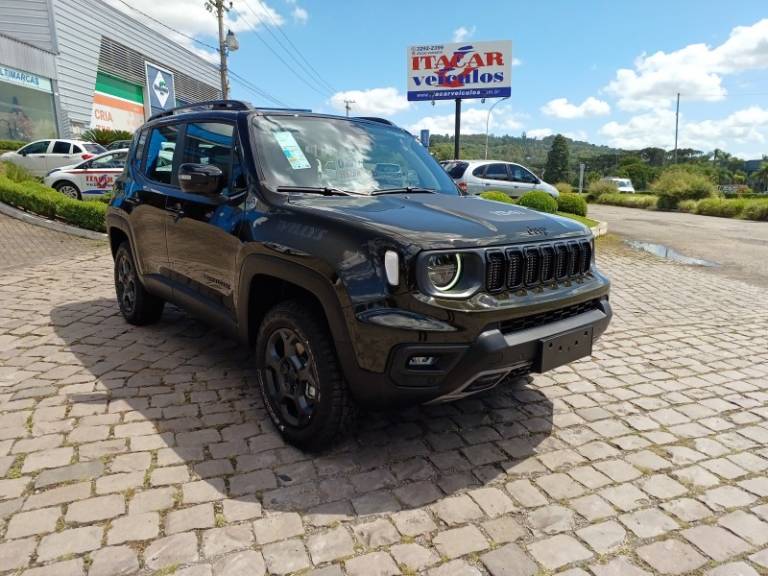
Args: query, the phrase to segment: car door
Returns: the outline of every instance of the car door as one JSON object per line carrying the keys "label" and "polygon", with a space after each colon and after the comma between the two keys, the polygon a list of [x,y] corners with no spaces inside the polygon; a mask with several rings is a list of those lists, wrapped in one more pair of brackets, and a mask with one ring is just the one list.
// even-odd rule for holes
{"label": "car door", "polygon": [[507,170],[507,165],[503,163],[492,163],[485,166],[485,170],[482,177],[483,185],[486,191],[495,190],[502,191],[514,197],[515,189],[510,181],[509,174]]}
{"label": "car door", "polygon": [[46,168],[46,155],[51,144],[51,140],[41,140],[29,144],[21,148],[14,157],[13,162],[21,166],[32,173],[33,175],[43,177],[47,171]]}
{"label": "car door", "polygon": [[100,195],[112,191],[113,185],[115,180],[122,172],[124,167],[127,154],[125,152],[102,155],[83,164],[83,169],[80,176],[82,180],[82,185],[80,188],[82,195]]}
{"label": "car door", "polygon": [[172,276],[169,263],[166,236],[166,224],[171,217],[166,209],[166,198],[178,192],[178,183],[176,169],[180,152],[177,146],[179,139],[179,124],[174,122],[166,122],[153,127],[139,137],[141,150],[136,153],[137,163],[132,166],[133,180],[130,193],[125,200],[129,203],[131,226],[133,233],[137,263],[143,275],[153,280],[163,283],[169,288]]}
{"label": "car door", "polygon": [[515,191],[515,196],[520,196],[526,192],[534,189],[539,182],[538,178],[522,166],[515,164],[509,164],[510,178],[512,186]]}
{"label": "car door", "polygon": [[70,142],[62,140],[54,140],[45,159],[45,168],[46,172],[60,167],[77,163],[81,160],[79,156],[73,156],[72,151],[72,145]]}
{"label": "car door", "polygon": [[[195,302],[186,302],[193,307],[203,308],[205,313],[212,313],[219,319],[234,319],[234,294],[237,260],[241,243],[238,232],[242,213],[241,206],[214,202],[210,197],[186,193],[176,188],[168,199],[169,220],[167,237],[169,258],[175,281],[174,290],[180,291],[181,300],[191,299]],[[221,183],[223,195],[236,195],[244,188],[235,125],[224,121],[212,121],[189,122],[185,127],[181,163],[214,165],[221,169],[223,176]]]}

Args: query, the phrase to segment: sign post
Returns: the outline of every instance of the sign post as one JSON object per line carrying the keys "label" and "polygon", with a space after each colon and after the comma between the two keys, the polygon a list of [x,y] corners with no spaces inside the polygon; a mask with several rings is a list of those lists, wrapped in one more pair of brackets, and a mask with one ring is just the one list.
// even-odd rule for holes
{"label": "sign post", "polygon": [[428,149],[429,149],[430,143],[430,131],[427,129],[422,129],[420,132],[420,141],[423,146]]}
{"label": "sign post", "polygon": [[510,41],[490,41],[492,42],[450,43],[412,46],[408,48],[408,85],[407,96],[409,101],[455,100],[454,158],[459,159],[460,143],[460,130],[461,100],[473,98],[502,98],[511,96],[511,70],[512,50]]}
{"label": "sign post", "polygon": [[583,162],[579,164],[579,193],[580,195],[583,191],[584,176],[585,170],[585,162],[584,164]]}

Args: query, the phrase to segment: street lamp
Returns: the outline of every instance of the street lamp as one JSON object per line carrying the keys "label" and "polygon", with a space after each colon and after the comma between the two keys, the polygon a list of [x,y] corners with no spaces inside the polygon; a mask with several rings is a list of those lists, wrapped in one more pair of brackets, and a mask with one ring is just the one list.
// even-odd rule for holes
{"label": "street lamp", "polygon": [[489,128],[489,124],[491,113],[494,107],[502,101],[510,98],[508,97],[503,97],[492,104],[488,111],[486,123],[486,127],[485,150],[485,158],[487,161],[488,153]]}

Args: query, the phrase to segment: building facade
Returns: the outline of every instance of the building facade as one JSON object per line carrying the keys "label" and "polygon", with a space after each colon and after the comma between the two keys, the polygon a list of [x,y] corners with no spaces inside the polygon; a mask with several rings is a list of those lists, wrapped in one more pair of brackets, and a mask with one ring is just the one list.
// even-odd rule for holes
{"label": "building facade", "polygon": [[89,128],[109,128],[133,131],[153,112],[179,105],[221,97],[217,67],[158,31],[101,0],[0,0],[0,139],[28,141],[41,138],[77,136]]}

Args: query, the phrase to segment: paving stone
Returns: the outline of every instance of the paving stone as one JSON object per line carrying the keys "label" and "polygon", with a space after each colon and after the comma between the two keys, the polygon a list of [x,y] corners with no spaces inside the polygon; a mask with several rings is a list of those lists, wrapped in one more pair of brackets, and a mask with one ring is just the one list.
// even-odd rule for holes
{"label": "paving stone", "polygon": [[751,561],[763,568],[768,568],[768,548],[767,548],[759,552],[748,556]]}
{"label": "paving stone", "polygon": [[91,493],[91,486],[89,482],[84,482],[56,488],[51,488],[45,491],[35,494],[30,495],[24,503],[23,509],[28,510],[58,505],[88,498]]}
{"label": "paving stone", "polygon": [[354,544],[352,538],[342,526],[334,529],[312,535],[307,540],[307,545],[313,564],[320,564],[325,562],[337,560],[354,555]]}
{"label": "paving stone", "polygon": [[84,576],[85,573],[82,559],[78,558],[55,563],[47,564],[47,565],[29,569],[22,572],[23,576]]}
{"label": "paving stone", "polygon": [[212,504],[201,504],[194,506],[169,512],[165,519],[165,533],[169,535],[190,530],[204,528],[210,528],[214,526],[214,513]]}
{"label": "paving stone", "polygon": [[103,531],[102,527],[92,526],[64,530],[43,537],[37,549],[37,555],[38,561],[45,561],[54,559],[71,554],[78,554],[95,550],[101,547],[101,543]]}
{"label": "paving stone", "polygon": [[387,520],[380,518],[370,522],[356,525],[352,527],[353,532],[359,543],[368,548],[376,548],[394,543],[400,540],[400,536],[394,526]]}
{"label": "paving stone", "polygon": [[683,485],[664,474],[656,474],[641,482],[640,486],[644,492],[659,499],[665,500],[678,497],[689,491]]}
{"label": "paving stone", "polygon": [[768,524],[757,517],[742,510],[738,510],[721,517],[718,521],[718,524],[726,528],[738,536],[755,546],[763,546],[768,544]]}
{"label": "paving stone", "polygon": [[262,551],[267,568],[270,574],[288,574],[302,570],[310,566],[310,562],[301,540],[295,539],[291,540],[286,540],[269,544],[263,547]]}
{"label": "paving stone", "polygon": [[734,563],[724,564],[706,572],[704,576],[759,576],[757,571],[745,562],[732,562]]}
{"label": "paving stone", "polygon": [[84,524],[112,518],[121,515],[125,513],[125,499],[120,495],[111,495],[92,498],[75,502],[69,505],[65,519],[67,522]]}
{"label": "paving stone", "polygon": [[228,522],[234,522],[262,517],[262,509],[260,501],[254,496],[248,497],[241,497],[237,499],[228,499],[223,501],[222,506],[224,516]]}
{"label": "paving stone", "polygon": [[449,525],[462,524],[482,517],[483,513],[474,501],[466,495],[461,495],[444,499],[433,505],[433,509],[436,515],[442,520]]}
{"label": "paving stone", "polygon": [[470,491],[469,495],[482,509],[485,515],[492,518],[510,513],[514,511],[515,507],[510,498],[498,488],[492,488],[482,488]]}
{"label": "paving stone", "polygon": [[197,561],[199,557],[196,534],[189,532],[156,539],[144,550],[144,561],[147,567],[154,570],[160,570],[167,567],[175,565],[188,563]]}
{"label": "paving stone", "polygon": [[577,535],[599,554],[606,554],[618,550],[623,544],[626,538],[626,532],[622,526],[614,521],[607,521],[602,523],[590,525],[577,531]]}
{"label": "paving stone", "polygon": [[555,570],[571,563],[589,559],[594,555],[575,539],[570,536],[561,534],[542,540],[540,540],[529,545],[528,550],[539,563],[549,570]]}
{"label": "paving stone", "polygon": [[554,499],[559,500],[577,497],[584,493],[584,489],[577,483],[565,474],[559,473],[537,478],[536,483],[541,488]]}
{"label": "paving stone", "polygon": [[419,536],[430,532],[436,529],[436,525],[432,519],[426,511],[419,509],[414,510],[408,510],[392,514],[391,518],[395,526],[402,535],[412,537]]}
{"label": "paving stone", "polygon": [[401,573],[391,556],[384,552],[375,552],[354,558],[345,562],[346,569],[349,576],[395,576]]}
{"label": "paving stone", "polygon": [[711,510],[698,501],[691,498],[683,498],[662,503],[661,506],[664,510],[676,516],[681,520],[685,522],[692,522],[704,519],[709,517],[713,514]]}
{"label": "paving stone", "polygon": [[529,525],[533,531],[535,536],[550,535],[572,531],[575,525],[575,520],[573,511],[562,506],[556,505],[552,505],[539,508],[528,513],[527,520]]}
{"label": "paving stone", "polygon": [[595,494],[591,494],[570,501],[570,505],[578,513],[590,521],[615,516],[616,512],[610,504],[606,500]]}
{"label": "paving stone", "polygon": [[186,466],[181,465],[179,466],[170,466],[162,468],[157,468],[153,470],[150,476],[150,484],[153,486],[164,486],[174,484],[180,484],[189,481],[189,472]]}
{"label": "paving stone", "polygon": [[226,488],[224,478],[212,478],[212,479],[196,481],[182,485],[183,504],[195,504],[219,500],[226,498]]}
{"label": "paving stone", "polygon": [[517,521],[510,517],[503,517],[484,522],[482,526],[486,532],[495,543],[500,544],[509,542],[513,542],[526,536],[527,532]]}
{"label": "paving stone", "polygon": [[213,576],[263,576],[266,572],[266,568],[263,556],[260,552],[253,550],[245,550],[245,551],[234,553],[217,560],[213,565]]}
{"label": "paving stone", "polygon": [[546,505],[548,502],[545,496],[528,480],[517,480],[507,484],[506,489],[517,502],[522,506],[528,508]]}
{"label": "paving stone", "polygon": [[92,563],[88,572],[89,576],[126,576],[138,572],[139,568],[139,561],[136,552],[128,546],[114,546],[110,547],[102,548],[91,553]]}
{"label": "paving stone", "polygon": [[133,472],[129,473],[119,473],[101,477],[96,480],[96,493],[100,495],[119,492],[123,492],[130,489],[134,489],[142,486],[144,482],[144,474],[141,472]]}
{"label": "paving stone", "polygon": [[696,570],[708,561],[691,546],[675,539],[667,539],[642,546],[637,549],[637,555],[654,569],[657,573],[674,575],[687,573]]}
{"label": "paving stone", "polygon": [[608,487],[600,491],[600,495],[612,504],[623,511],[630,511],[640,507],[648,503],[649,499],[645,494],[632,484],[620,484],[620,485]]}
{"label": "paving stone", "polygon": [[428,571],[428,576],[482,576],[480,570],[463,560],[453,560]]}
{"label": "paving stone", "polygon": [[11,517],[6,530],[5,539],[14,539],[43,534],[55,531],[57,522],[61,515],[61,510],[58,506],[31,511],[18,513]]}
{"label": "paving stone", "polygon": [[654,538],[679,527],[675,521],[665,514],[656,508],[648,508],[631,513],[620,515],[619,519],[623,524],[640,538]]}
{"label": "paving stone", "polygon": [[31,557],[37,545],[37,540],[33,537],[24,539],[0,543],[0,570],[4,571],[22,568],[28,565]]}
{"label": "paving stone", "polygon": [[35,488],[44,488],[48,486],[79,480],[88,480],[99,477],[104,472],[104,464],[97,460],[96,461],[84,462],[58,468],[50,469],[42,471],[36,478],[35,483]]}
{"label": "paving stone", "polygon": [[175,490],[172,488],[158,488],[156,489],[150,489],[135,493],[129,503],[129,514],[137,514],[146,512],[161,511],[173,507]]}
{"label": "paving stone", "polygon": [[131,514],[116,519],[112,521],[107,537],[107,544],[112,545],[121,544],[125,542],[146,540],[154,538],[159,534],[159,515],[155,512],[149,512],[138,514]]}
{"label": "paving stone", "polygon": [[722,562],[747,551],[751,548],[747,543],[722,528],[713,526],[702,525],[681,531],[681,535],[713,559]]}
{"label": "paving stone", "polygon": [[452,559],[474,552],[478,552],[488,548],[488,543],[480,531],[473,525],[462,527],[440,532],[433,538],[433,543],[436,547],[442,556]]}
{"label": "paving stone", "polygon": [[516,544],[508,544],[489,552],[485,553],[480,556],[480,560],[489,572],[491,576],[532,576],[538,572],[538,567]]}
{"label": "paving stone", "polygon": [[756,497],[741,489],[734,486],[723,486],[706,491],[701,497],[701,500],[711,508],[716,511],[727,509],[739,508],[753,503],[756,499]]}
{"label": "paving stone", "polygon": [[604,564],[594,564],[590,565],[590,569],[595,576],[652,576],[650,573],[638,567],[624,556],[620,556],[611,560]]}
{"label": "paving stone", "polygon": [[219,528],[213,528],[204,532],[202,540],[203,544],[202,549],[205,557],[209,558],[229,553],[237,550],[251,547],[254,541],[253,531],[249,525],[233,525]]}
{"label": "paving stone", "polygon": [[25,474],[48,468],[55,468],[65,466],[70,463],[74,455],[74,449],[71,447],[62,447],[28,454],[20,471]]}
{"label": "paving stone", "polygon": [[141,452],[137,453],[119,455],[114,458],[110,465],[111,472],[128,472],[143,471],[149,468],[152,458],[150,453],[146,452]]}
{"label": "paving stone", "polygon": [[291,513],[277,513],[267,517],[262,518],[253,522],[253,526],[257,544],[265,544],[305,534],[301,518],[297,513],[289,512]]}

